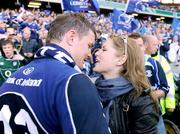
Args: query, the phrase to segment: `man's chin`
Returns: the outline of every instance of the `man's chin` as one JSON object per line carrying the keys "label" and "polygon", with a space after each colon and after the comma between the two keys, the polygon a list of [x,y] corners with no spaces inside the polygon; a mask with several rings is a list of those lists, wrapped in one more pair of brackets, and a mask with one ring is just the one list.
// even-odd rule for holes
{"label": "man's chin", "polygon": [[5,55],[5,57],[10,59],[12,56],[8,55]]}
{"label": "man's chin", "polygon": [[84,69],[85,68],[85,64],[76,64],[80,70]]}

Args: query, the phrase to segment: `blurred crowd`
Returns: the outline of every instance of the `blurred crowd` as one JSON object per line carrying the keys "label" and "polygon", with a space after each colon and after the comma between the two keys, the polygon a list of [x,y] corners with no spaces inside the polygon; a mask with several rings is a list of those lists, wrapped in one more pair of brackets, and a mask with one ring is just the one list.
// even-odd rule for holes
{"label": "blurred crowd", "polygon": [[[170,11],[175,12],[180,12],[180,6],[171,6],[167,5],[169,6],[165,5],[160,5],[158,8],[159,9]],[[157,7],[153,7],[156,8],[157,9]]]}
{"label": "blurred crowd", "polygon": [[[171,6],[167,5],[169,6],[165,5],[160,5],[159,7],[158,5],[158,9],[167,10],[169,11],[176,12],[180,12],[180,6]],[[110,1],[122,3],[126,3],[128,1],[126,0],[99,0],[102,1]],[[156,8],[157,10],[157,7],[154,7],[152,8]]]}
{"label": "blurred crowd", "polygon": [[56,16],[57,15],[53,12],[47,11],[38,11],[40,10],[30,11],[23,9],[25,8],[21,8],[18,10],[9,10],[11,9],[2,10],[0,14],[0,36],[1,42],[4,40],[10,40],[14,43],[15,47],[20,54],[29,60],[31,60],[36,50],[45,44],[45,42],[49,26],[52,21]]}
{"label": "blurred crowd", "polygon": [[106,1],[110,1],[122,3],[126,3],[127,0],[104,0]]}

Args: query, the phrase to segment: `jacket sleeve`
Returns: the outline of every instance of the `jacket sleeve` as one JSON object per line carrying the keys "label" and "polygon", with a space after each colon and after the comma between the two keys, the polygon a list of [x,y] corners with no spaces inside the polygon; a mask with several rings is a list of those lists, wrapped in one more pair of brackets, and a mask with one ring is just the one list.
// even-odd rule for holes
{"label": "jacket sleeve", "polygon": [[70,81],[68,87],[68,96],[69,100],[70,108],[71,109],[74,122],[77,133],[78,134],[107,134],[109,133],[108,126],[106,122],[105,118],[103,115],[102,106],[100,103],[100,99],[98,95],[98,93],[95,87],[92,83],[88,77],[83,74],[80,74],[73,76]]}
{"label": "jacket sleeve", "polygon": [[159,84],[158,87],[159,89],[164,91],[164,92],[166,96],[169,91],[169,88],[166,77],[165,73],[162,67],[158,61],[156,61],[156,62],[158,69]]}
{"label": "jacket sleeve", "polygon": [[157,109],[156,111],[156,106],[154,102],[153,101],[150,96],[146,95],[147,96],[141,96],[137,98],[137,99],[132,102],[132,106],[130,112],[130,121],[132,118],[132,122],[130,122],[130,126],[133,133],[136,134],[157,134],[157,124],[159,120],[159,113]]}

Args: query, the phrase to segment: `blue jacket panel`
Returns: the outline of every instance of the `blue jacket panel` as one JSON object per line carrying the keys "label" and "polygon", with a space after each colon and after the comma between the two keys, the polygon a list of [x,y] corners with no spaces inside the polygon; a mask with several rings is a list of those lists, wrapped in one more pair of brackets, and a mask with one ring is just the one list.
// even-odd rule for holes
{"label": "blue jacket panel", "polygon": [[167,81],[166,76],[162,67],[159,62],[155,60],[152,58],[148,58],[148,62],[147,60],[145,64],[146,74],[149,80],[151,85],[159,89],[163,90],[166,95],[167,95],[167,94],[169,91],[169,87]]}
{"label": "blue jacket panel", "polygon": [[[107,127],[105,120],[102,114],[102,111],[96,89],[89,79],[85,75],[78,72],[72,68],[67,65],[60,62],[54,59],[49,59],[45,58],[43,59],[38,59],[33,61],[29,64],[23,67],[17,72],[12,75],[3,85],[0,89],[0,109],[5,116],[4,111],[9,111],[10,115],[9,128],[13,133],[26,132],[30,132],[34,133],[36,131],[40,133],[68,133],[66,134],[81,133],[83,134],[88,133],[103,133],[109,133]],[[21,117],[22,119],[17,118]]]}

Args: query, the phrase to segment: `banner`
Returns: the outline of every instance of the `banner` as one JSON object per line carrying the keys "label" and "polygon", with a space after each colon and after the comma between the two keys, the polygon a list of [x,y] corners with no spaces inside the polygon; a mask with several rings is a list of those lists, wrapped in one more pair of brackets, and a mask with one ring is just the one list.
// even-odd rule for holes
{"label": "banner", "polygon": [[69,11],[79,12],[80,11],[96,11],[97,14],[100,14],[100,10],[97,0],[62,0],[63,5],[64,9],[64,10]]}
{"label": "banner", "polygon": [[174,32],[179,31],[180,33],[180,20],[176,18],[174,18],[172,24],[172,28]]}
{"label": "banner", "polygon": [[139,21],[134,18],[131,17],[124,13],[124,12],[114,9],[112,16],[113,29],[118,30],[116,29],[120,29],[126,31],[130,33],[140,28],[140,26],[141,26]]}

